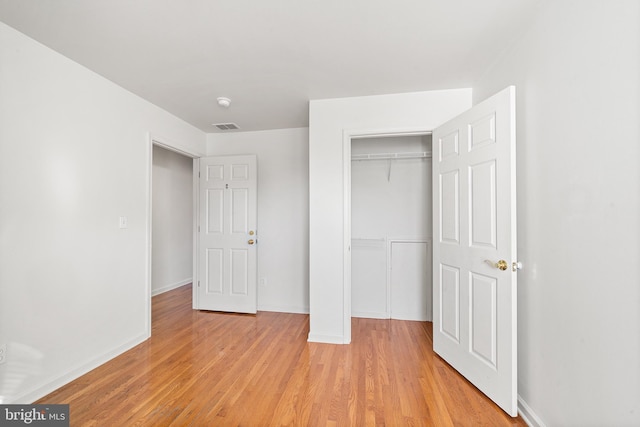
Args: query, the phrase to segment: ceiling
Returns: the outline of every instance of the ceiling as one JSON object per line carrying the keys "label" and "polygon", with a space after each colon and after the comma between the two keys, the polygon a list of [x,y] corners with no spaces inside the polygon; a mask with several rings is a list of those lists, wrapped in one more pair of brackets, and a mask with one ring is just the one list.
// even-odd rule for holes
{"label": "ceiling", "polygon": [[[0,20],[20,31],[206,132],[217,132],[212,123],[234,122],[244,131],[299,127],[308,126],[308,101],[318,99],[469,87],[479,78],[519,34],[535,6],[535,0],[156,0],[0,0]],[[218,107],[216,97],[228,97],[233,101],[228,109]]]}

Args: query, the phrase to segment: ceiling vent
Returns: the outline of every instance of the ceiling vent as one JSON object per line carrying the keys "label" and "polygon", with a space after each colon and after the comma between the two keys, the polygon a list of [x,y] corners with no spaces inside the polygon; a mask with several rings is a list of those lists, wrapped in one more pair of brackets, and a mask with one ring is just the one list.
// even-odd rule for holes
{"label": "ceiling vent", "polygon": [[221,123],[217,124],[212,124],[220,130],[224,131],[235,130],[239,130],[239,127],[234,123]]}

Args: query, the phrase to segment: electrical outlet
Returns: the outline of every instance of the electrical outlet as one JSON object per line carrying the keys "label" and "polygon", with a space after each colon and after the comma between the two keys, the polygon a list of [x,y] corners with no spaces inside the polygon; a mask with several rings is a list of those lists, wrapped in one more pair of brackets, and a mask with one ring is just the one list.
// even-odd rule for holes
{"label": "electrical outlet", "polygon": [[2,364],[6,362],[7,356],[7,346],[6,344],[2,344],[1,346],[0,344],[0,364]]}

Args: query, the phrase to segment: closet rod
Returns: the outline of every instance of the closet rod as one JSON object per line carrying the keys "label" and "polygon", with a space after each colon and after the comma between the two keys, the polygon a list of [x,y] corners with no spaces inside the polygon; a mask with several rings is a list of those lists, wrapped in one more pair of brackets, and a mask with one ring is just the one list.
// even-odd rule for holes
{"label": "closet rod", "polygon": [[384,160],[407,159],[431,158],[431,152],[408,152],[406,153],[382,153],[360,154],[354,154],[351,159],[352,161],[369,160]]}

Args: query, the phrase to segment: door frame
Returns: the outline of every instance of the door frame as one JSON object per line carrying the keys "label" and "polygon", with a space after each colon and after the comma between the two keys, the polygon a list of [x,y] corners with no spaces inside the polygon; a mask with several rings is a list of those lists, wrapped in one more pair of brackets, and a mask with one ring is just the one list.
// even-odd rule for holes
{"label": "door frame", "polygon": [[406,127],[404,128],[391,128],[347,129],[343,130],[343,197],[344,202],[343,221],[343,327],[343,343],[348,345],[351,341],[351,319],[352,315],[351,302],[352,283],[351,246],[352,231],[351,216],[351,144],[353,139],[361,139],[385,137],[408,136],[422,136],[432,134],[433,129],[424,127]]}
{"label": "door frame", "polygon": [[193,159],[194,178],[192,187],[193,197],[192,231],[193,235],[193,279],[195,280],[197,269],[197,244],[196,240],[197,232],[197,211],[198,207],[197,192],[197,169],[198,159],[206,154],[196,152],[160,135],[149,132],[147,134],[147,174],[146,215],[147,221],[145,233],[146,243],[145,266],[145,282],[147,301],[145,308],[146,330],[147,337],[151,337],[152,325],[152,240],[153,202],[152,198],[153,182],[153,147],[157,146],[184,156]]}

